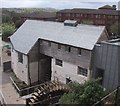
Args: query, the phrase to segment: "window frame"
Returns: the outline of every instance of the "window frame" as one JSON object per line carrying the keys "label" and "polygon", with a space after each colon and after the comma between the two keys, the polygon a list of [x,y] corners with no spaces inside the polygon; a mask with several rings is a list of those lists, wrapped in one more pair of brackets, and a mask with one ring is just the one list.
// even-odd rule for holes
{"label": "window frame", "polygon": [[82,51],[81,48],[78,48],[78,56],[81,56],[82,55]]}
{"label": "window frame", "polygon": [[55,65],[62,67],[63,65],[63,61],[59,59],[55,59]]}
{"label": "window frame", "polygon": [[70,52],[71,52],[71,47],[69,46],[65,46],[65,51]]}
{"label": "window frame", "polygon": [[82,67],[78,66],[77,73],[79,75],[81,75],[87,77],[88,75],[88,70]]}
{"label": "window frame", "polygon": [[19,52],[18,53],[18,61],[19,63],[23,63],[23,54]]}
{"label": "window frame", "polygon": [[61,44],[58,44],[58,48],[60,51],[61,47]]}
{"label": "window frame", "polygon": [[52,42],[48,41],[48,46],[51,47],[51,43]]}

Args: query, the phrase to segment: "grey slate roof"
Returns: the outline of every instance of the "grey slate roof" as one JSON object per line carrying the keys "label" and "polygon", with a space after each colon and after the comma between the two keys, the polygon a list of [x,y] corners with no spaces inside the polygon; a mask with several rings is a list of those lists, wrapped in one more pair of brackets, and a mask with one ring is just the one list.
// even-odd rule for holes
{"label": "grey slate roof", "polygon": [[27,54],[33,46],[35,43],[39,38],[47,40],[56,42],[73,46],[78,47],[84,48],[90,50],[92,50],[94,46],[97,42],[105,28],[106,27],[102,26],[84,25],[80,24],[76,27],[66,26],[65,27],[63,23],[53,22],[45,21],[27,20],[10,38],[11,41],[15,49],[16,50],[21,52],[25,54]]}

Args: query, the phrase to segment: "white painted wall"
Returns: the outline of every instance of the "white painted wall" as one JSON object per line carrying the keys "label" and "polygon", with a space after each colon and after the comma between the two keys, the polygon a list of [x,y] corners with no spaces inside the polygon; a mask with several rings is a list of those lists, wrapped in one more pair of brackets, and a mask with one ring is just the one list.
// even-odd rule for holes
{"label": "white painted wall", "polygon": [[14,72],[19,79],[23,81],[27,84],[29,83],[28,80],[28,67],[27,56],[23,54],[23,63],[18,62],[18,52],[13,49],[13,52],[11,49],[11,56],[12,68]]}
{"label": "white painted wall", "polygon": [[66,78],[70,78],[70,80],[75,81],[79,83],[82,83],[86,80],[88,80],[88,78],[84,76],[80,75],[77,74],[77,66],[70,63],[66,62],[63,61],[63,66],[62,67],[57,65],[55,65],[55,60],[53,57],[52,62],[52,80],[54,80],[54,78],[58,78],[58,80],[64,83],[66,83]]}

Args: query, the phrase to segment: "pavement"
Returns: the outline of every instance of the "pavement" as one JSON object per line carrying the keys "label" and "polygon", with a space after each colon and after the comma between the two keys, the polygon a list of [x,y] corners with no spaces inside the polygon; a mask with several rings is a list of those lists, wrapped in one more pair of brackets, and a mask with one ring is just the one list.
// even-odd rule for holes
{"label": "pavement", "polygon": [[[13,86],[10,79],[11,72],[8,71],[4,72],[3,71],[3,67],[4,66],[0,65],[0,101],[3,99],[4,99],[4,103],[7,104],[11,104],[11,106],[14,104],[18,104],[16,105],[21,104],[25,104],[25,100],[21,97],[19,95]],[[5,48],[2,53],[2,58],[3,62],[8,61],[12,60],[11,59],[11,57],[9,56],[7,56],[6,52],[6,48]],[[7,43],[4,42],[3,44],[5,45]],[[1,98],[2,96],[2,99]]]}

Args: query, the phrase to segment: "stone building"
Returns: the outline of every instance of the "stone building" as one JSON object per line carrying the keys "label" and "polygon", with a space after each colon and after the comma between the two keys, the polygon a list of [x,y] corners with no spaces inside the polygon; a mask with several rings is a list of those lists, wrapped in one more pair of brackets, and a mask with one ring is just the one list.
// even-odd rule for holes
{"label": "stone building", "polygon": [[107,37],[108,35],[106,30],[104,26],[85,25],[79,24],[75,21],[66,20],[64,23],[55,22],[43,21],[27,20],[10,38],[12,45],[13,46],[11,51],[12,61],[12,66],[13,70],[17,77],[29,85],[35,83],[41,83],[50,80],[58,80],[64,83],[67,83],[72,80],[81,83],[90,78],[90,74],[91,58],[92,54],[95,44],[99,43],[104,40],[105,40],[109,39]]}

